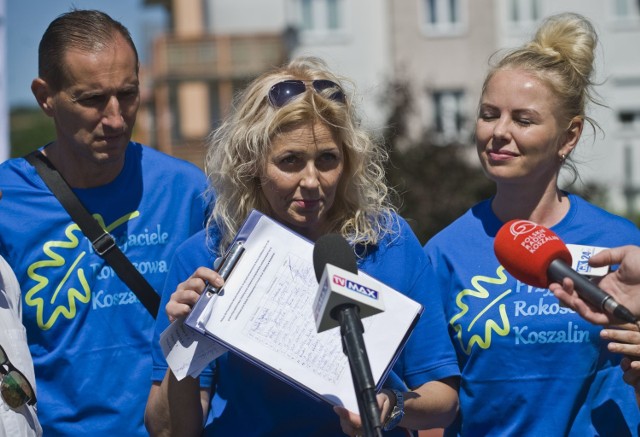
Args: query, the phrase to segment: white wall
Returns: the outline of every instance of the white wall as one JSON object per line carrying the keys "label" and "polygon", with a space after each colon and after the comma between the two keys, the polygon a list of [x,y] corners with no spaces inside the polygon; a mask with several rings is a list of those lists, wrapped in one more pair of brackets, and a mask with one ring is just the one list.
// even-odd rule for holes
{"label": "white wall", "polygon": [[285,25],[285,0],[206,0],[207,23],[209,32],[217,34],[234,34],[270,32],[281,32]]}

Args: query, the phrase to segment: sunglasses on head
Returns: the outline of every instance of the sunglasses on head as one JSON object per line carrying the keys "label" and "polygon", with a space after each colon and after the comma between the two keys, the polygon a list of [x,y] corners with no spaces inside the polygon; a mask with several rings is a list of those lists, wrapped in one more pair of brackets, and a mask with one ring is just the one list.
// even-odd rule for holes
{"label": "sunglasses on head", "polygon": [[23,373],[16,369],[9,360],[5,351],[0,345],[0,376],[2,379],[0,386],[0,393],[5,403],[10,407],[16,409],[26,404],[33,405],[36,403],[36,397],[32,386]]}
{"label": "sunglasses on head", "polygon": [[[274,84],[269,91],[268,96],[270,103],[275,107],[279,108],[285,105],[295,97],[302,94],[306,91],[308,84],[310,84],[312,89],[316,92],[322,94],[326,97],[334,101],[345,103],[346,97],[340,86],[334,82],[329,80],[322,80],[304,81],[291,79]],[[325,90],[329,90],[330,94],[323,94]]]}

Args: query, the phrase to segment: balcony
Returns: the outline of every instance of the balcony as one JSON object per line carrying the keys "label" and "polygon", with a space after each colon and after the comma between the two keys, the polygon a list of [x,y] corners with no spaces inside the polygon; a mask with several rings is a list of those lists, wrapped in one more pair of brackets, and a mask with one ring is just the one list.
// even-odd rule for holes
{"label": "balcony", "polygon": [[285,39],[282,34],[253,34],[251,35],[226,35],[220,36],[206,35],[196,38],[179,38],[168,36],[156,40],[153,59],[153,76],[155,81],[192,80],[202,80],[206,81],[242,79],[254,77],[275,66],[281,65],[287,58]]}

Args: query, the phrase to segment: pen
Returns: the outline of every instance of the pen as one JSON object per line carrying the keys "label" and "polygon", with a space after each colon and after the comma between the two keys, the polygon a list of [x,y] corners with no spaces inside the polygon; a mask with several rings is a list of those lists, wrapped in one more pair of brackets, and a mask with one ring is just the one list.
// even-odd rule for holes
{"label": "pen", "polygon": [[[225,255],[217,271],[220,276],[226,281],[245,249],[241,241],[236,241],[230,248]],[[204,291],[209,297],[213,294],[220,294],[221,287],[217,287],[207,284]]]}

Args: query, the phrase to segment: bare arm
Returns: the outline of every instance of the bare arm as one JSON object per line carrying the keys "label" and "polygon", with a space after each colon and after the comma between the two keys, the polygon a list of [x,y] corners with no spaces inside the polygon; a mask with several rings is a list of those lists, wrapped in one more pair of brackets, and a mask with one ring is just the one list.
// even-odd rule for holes
{"label": "bare arm", "polygon": [[[414,390],[404,393],[405,400],[404,405],[405,414],[399,426],[410,429],[417,429],[440,428],[448,426],[456,417],[458,410],[458,396],[459,378],[447,378],[440,381],[433,381],[426,383]],[[351,436],[363,435],[361,418],[358,414],[341,407],[334,407],[334,411],[338,414],[343,432]],[[388,417],[391,407],[389,397],[383,391],[376,396],[381,412],[381,421]]]}
{"label": "bare arm", "polygon": [[[154,383],[150,391],[145,412],[145,426],[151,436],[201,436],[203,427],[203,421],[207,414],[210,402],[210,392],[199,387],[199,378],[186,377],[179,382],[169,368],[161,383]],[[179,285],[166,306],[167,314],[171,322],[189,314],[203,291],[207,282],[217,286],[223,286],[223,280],[215,271],[201,266],[191,277]]]}
{"label": "bare arm", "polygon": [[150,391],[145,413],[145,424],[150,436],[167,437],[178,435],[199,437],[202,433],[204,420],[209,409],[210,397],[209,391],[199,387],[199,379],[187,377],[178,382],[171,370],[168,370],[162,383],[154,383]]}

